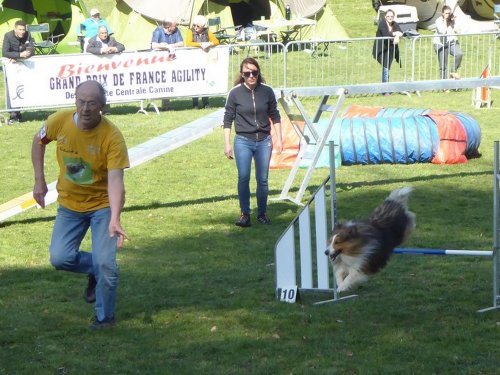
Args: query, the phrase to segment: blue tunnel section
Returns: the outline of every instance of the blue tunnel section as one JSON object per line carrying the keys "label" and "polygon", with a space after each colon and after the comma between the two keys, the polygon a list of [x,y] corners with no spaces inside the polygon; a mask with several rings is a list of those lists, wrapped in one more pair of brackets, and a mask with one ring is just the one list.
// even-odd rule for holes
{"label": "blue tunnel section", "polygon": [[439,137],[435,124],[429,117],[423,116],[418,117],[394,118],[387,117],[373,118],[345,118],[340,121],[340,127],[339,136],[333,139],[339,141],[342,165],[363,164],[397,163],[402,164],[425,163],[430,162],[438,147]]}
{"label": "blue tunnel section", "polygon": [[[385,108],[376,109],[376,114],[356,116],[356,111],[349,112],[348,108],[344,113],[344,117],[336,119],[330,134],[328,141],[333,140],[338,147],[335,153],[340,153],[341,165],[393,163],[392,164],[430,163],[439,150],[441,155],[444,149],[440,141],[449,141],[449,139],[440,139],[440,128],[449,126],[444,119],[442,124],[435,123],[441,118],[448,116],[454,116],[462,126],[466,134],[466,142],[465,157],[476,157],[480,155],[478,150],[481,139],[481,131],[478,123],[468,114],[453,112],[434,111],[439,116],[433,116],[433,111],[429,109]],[[317,163],[318,167],[329,166],[328,145],[327,143]],[[322,119],[315,124],[319,133],[326,131],[328,124],[327,119]],[[304,160],[300,165],[307,166],[308,162]]]}

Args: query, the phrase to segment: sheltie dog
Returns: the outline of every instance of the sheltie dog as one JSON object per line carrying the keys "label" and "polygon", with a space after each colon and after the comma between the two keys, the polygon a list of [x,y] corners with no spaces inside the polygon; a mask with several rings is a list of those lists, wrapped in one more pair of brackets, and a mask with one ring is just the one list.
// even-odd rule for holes
{"label": "sheltie dog", "polygon": [[326,253],[334,267],[334,272],[337,285],[337,291],[342,292],[350,289],[359,283],[367,281],[368,277],[377,272],[385,266],[395,247],[406,241],[416,225],[416,215],[408,210],[407,205],[409,196],[413,189],[408,186],[391,192],[387,199],[377,207],[369,218],[364,220],[353,220],[338,224],[333,230]]}

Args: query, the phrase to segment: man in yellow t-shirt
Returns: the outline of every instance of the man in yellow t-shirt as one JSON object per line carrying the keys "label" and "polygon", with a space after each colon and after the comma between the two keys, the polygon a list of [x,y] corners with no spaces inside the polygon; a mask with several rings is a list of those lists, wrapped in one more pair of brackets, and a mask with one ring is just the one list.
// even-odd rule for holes
{"label": "man in yellow t-shirt", "polygon": [[[75,90],[76,110],[61,110],[49,116],[35,136],[32,145],[32,157],[35,181],[33,197],[41,207],[45,207],[45,196],[47,192],[44,169],[44,160],[46,145],[52,141],[56,141],[56,153],[60,171],[57,184],[59,206],[54,226],[50,247],[50,260],[55,269],[88,274],[88,283],[85,293],[85,300],[90,303],[95,302],[95,322],[91,325],[91,329],[99,329],[113,326],[115,322],[115,302],[118,273],[116,261],[116,251],[128,237],[121,225],[120,218],[125,199],[124,178],[124,169],[129,167],[129,162],[127,148],[121,132],[106,118],[101,114],[106,104],[105,89],[97,81],[84,81]],[[80,245],[90,227],[92,234],[92,252],[80,251]]]}

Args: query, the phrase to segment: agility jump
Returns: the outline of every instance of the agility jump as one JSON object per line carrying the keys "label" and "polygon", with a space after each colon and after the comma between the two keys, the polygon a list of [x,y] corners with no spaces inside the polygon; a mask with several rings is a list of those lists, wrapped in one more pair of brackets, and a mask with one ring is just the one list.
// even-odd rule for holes
{"label": "agility jump", "polygon": [[[333,228],[336,219],[335,168],[330,167],[331,175],[327,178],[286,229],[275,245],[276,273],[276,297],[287,302],[295,302],[296,293],[325,292],[333,295],[333,299],[318,302],[315,304],[338,302],[357,296],[353,295],[339,297],[332,271],[329,266],[327,258],[324,253],[329,233],[328,228]],[[492,281],[493,297],[492,306],[478,311],[483,312],[500,308],[499,283],[499,257],[498,253],[499,241],[499,218],[500,178],[499,141],[494,143],[494,197],[493,212],[494,216],[493,225],[493,251],[471,250],[415,249],[396,249],[395,253],[438,255],[473,256],[480,256],[492,259],[493,283]],[[325,192],[328,181],[332,190],[331,199],[331,219],[328,225],[326,196]],[[323,90],[320,94],[324,96],[321,106],[325,106],[325,99],[330,93],[334,94],[339,92],[337,88],[331,88],[328,93]],[[335,154],[333,142],[330,142],[330,166],[334,166]],[[310,211],[314,206],[314,226],[311,226]],[[306,95],[317,95],[317,90],[312,91],[306,89]],[[295,198],[285,197],[282,191],[282,197],[296,202],[301,196]],[[285,189],[287,194],[292,181],[287,181]],[[318,158],[316,154],[310,159],[313,159],[312,168]],[[307,186],[309,174],[302,184]],[[315,240],[313,243],[311,233],[314,229]],[[300,278],[300,285],[296,280]]]}

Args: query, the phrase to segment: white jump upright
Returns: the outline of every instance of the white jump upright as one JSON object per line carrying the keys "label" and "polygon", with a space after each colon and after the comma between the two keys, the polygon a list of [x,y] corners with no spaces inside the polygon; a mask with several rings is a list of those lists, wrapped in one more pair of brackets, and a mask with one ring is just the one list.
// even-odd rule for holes
{"label": "white jump upright", "polygon": [[500,284],[499,267],[500,260],[499,257],[499,242],[500,236],[499,229],[500,195],[500,156],[499,141],[494,141],[494,163],[493,180],[494,184],[493,189],[493,246],[492,261],[493,265],[492,272],[493,281],[492,279],[493,291],[492,306],[484,309],[478,310],[478,312],[484,312],[499,309],[500,307],[499,282]]}
{"label": "white jump upright", "polygon": [[[335,213],[336,208],[335,187],[335,156],[334,144],[330,141],[330,175],[321,185],[285,230],[277,242],[275,248],[276,282],[276,297],[282,300],[283,292],[296,289],[300,294],[310,292],[327,293],[334,298],[314,303],[317,304],[337,302],[357,296],[351,295],[340,297],[337,292],[332,270],[329,264],[329,260],[325,253],[330,232],[336,222]],[[330,202],[331,219],[329,225],[328,220],[326,189],[328,182],[330,182],[331,197]],[[310,220],[314,213],[314,221]]]}
{"label": "white jump upright", "polygon": [[[333,92],[337,97],[337,102],[334,106],[327,103],[332,93],[324,93],[319,106],[312,120],[310,119],[298,97],[294,92],[288,93],[282,92],[280,102],[293,127],[300,139],[300,148],[297,156],[282,190],[279,199],[284,200],[289,200],[300,205],[305,191],[319,159],[322,151],[330,136],[330,134],[346,95],[346,90],[341,88]],[[302,160],[310,160],[308,168],[295,198],[289,195],[289,191],[299,169]],[[322,133],[318,133],[316,124],[324,113],[329,113],[328,120],[328,126]],[[294,113],[289,104],[293,104],[299,113]],[[310,135],[306,134],[307,130]]]}

